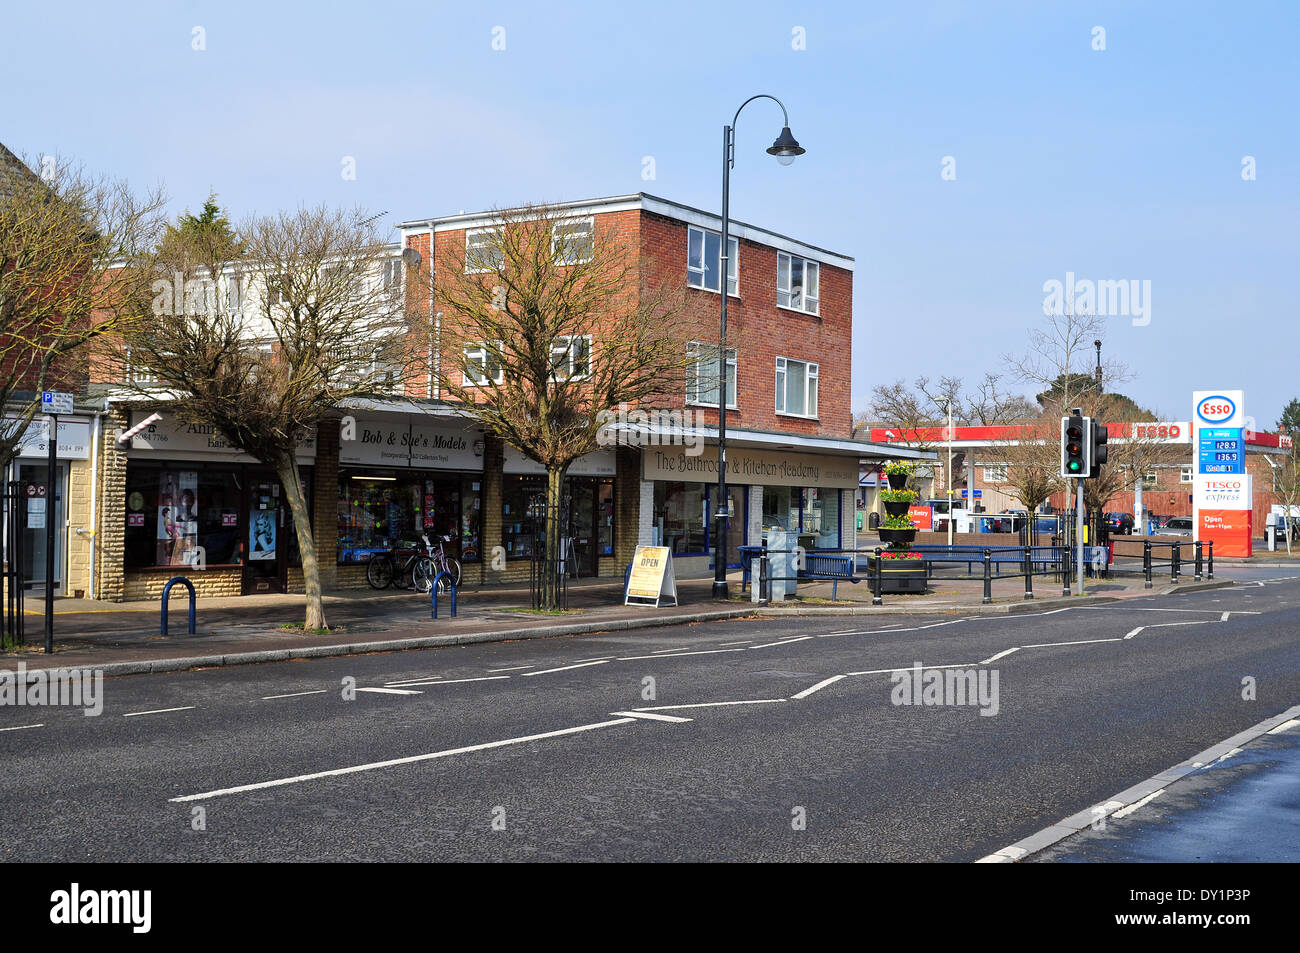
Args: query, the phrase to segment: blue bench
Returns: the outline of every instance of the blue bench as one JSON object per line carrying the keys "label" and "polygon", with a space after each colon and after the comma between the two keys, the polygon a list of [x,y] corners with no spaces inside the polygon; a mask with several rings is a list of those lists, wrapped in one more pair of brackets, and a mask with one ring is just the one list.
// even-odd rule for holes
{"label": "blue bench", "polygon": [[836,600],[839,580],[856,584],[862,579],[855,575],[854,556],[848,555],[806,553],[804,557],[804,568],[797,573],[800,578],[827,580],[832,581],[832,601]]}

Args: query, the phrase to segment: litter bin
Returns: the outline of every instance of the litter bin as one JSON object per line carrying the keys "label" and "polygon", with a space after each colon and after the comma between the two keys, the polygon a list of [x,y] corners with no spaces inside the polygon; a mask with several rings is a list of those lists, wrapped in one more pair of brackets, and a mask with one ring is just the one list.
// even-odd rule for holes
{"label": "litter bin", "polygon": [[873,511],[868,516],[868,527],[870,530],[874,530],[878,528],[880,523],[880,513]]}

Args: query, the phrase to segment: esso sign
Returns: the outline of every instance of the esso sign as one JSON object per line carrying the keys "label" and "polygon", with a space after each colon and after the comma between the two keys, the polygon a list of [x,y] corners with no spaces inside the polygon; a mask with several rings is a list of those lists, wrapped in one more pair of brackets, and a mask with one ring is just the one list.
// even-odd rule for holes
{"label": "esso sign", "polygon": [[1197,404],[1196,411],[1198,418],[1211,424],[1219,424],[1231,420],[1237,412],[1236,404],[1228,397],[1221,395],[1215,395],[1202,400]]}
{"label": "esso sign", "polygon": [[1172,424],[1135,424],[1136,436],[1140,438],[1159,438],[1164,439],[1181,437],[1182,428],[1178,423]]}

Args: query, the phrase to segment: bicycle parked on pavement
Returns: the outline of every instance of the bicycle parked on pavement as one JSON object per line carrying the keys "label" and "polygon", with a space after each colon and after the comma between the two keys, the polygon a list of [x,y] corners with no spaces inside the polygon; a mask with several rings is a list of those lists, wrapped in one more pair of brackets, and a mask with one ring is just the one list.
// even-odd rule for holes
{"label": "bicycle parked on pavement", "polygon": [[[372,555],[367,566],[367,582],[372,588],[381,590],[396,585],[421,593],[428,593],[440,572],[447,572],[451,580],[450,585],[460,586],[461,568],[459,561],[447,555],[442,542],[435,548],[427,535],[422,534],[424,549],[411,552],[399,566],[399,555],[391,550]],[[445,577],[439,584],[441,591],[446,591],[449,585]],[[443,542],[451,538],[444,536]]]}

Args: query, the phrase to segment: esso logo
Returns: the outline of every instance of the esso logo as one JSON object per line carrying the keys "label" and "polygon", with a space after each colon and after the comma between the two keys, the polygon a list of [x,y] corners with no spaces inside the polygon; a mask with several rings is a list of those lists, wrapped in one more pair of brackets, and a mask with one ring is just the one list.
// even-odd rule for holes
{"label": "esso logo", "polygon": [[1151,424],[1147,425],[1137,425],[1137,437],[1156,438],[1178,438],[1181,434],[1181,427],[1177,424]]}
{"label": "esso logo", "polygon": [[1236,405],[1231,399],[1225,396],[1220,395],[1207,398],[1199,403],[1197,409],[1198,418],[1210,423],[1222,423],[1232,418],[1236,412]]}

